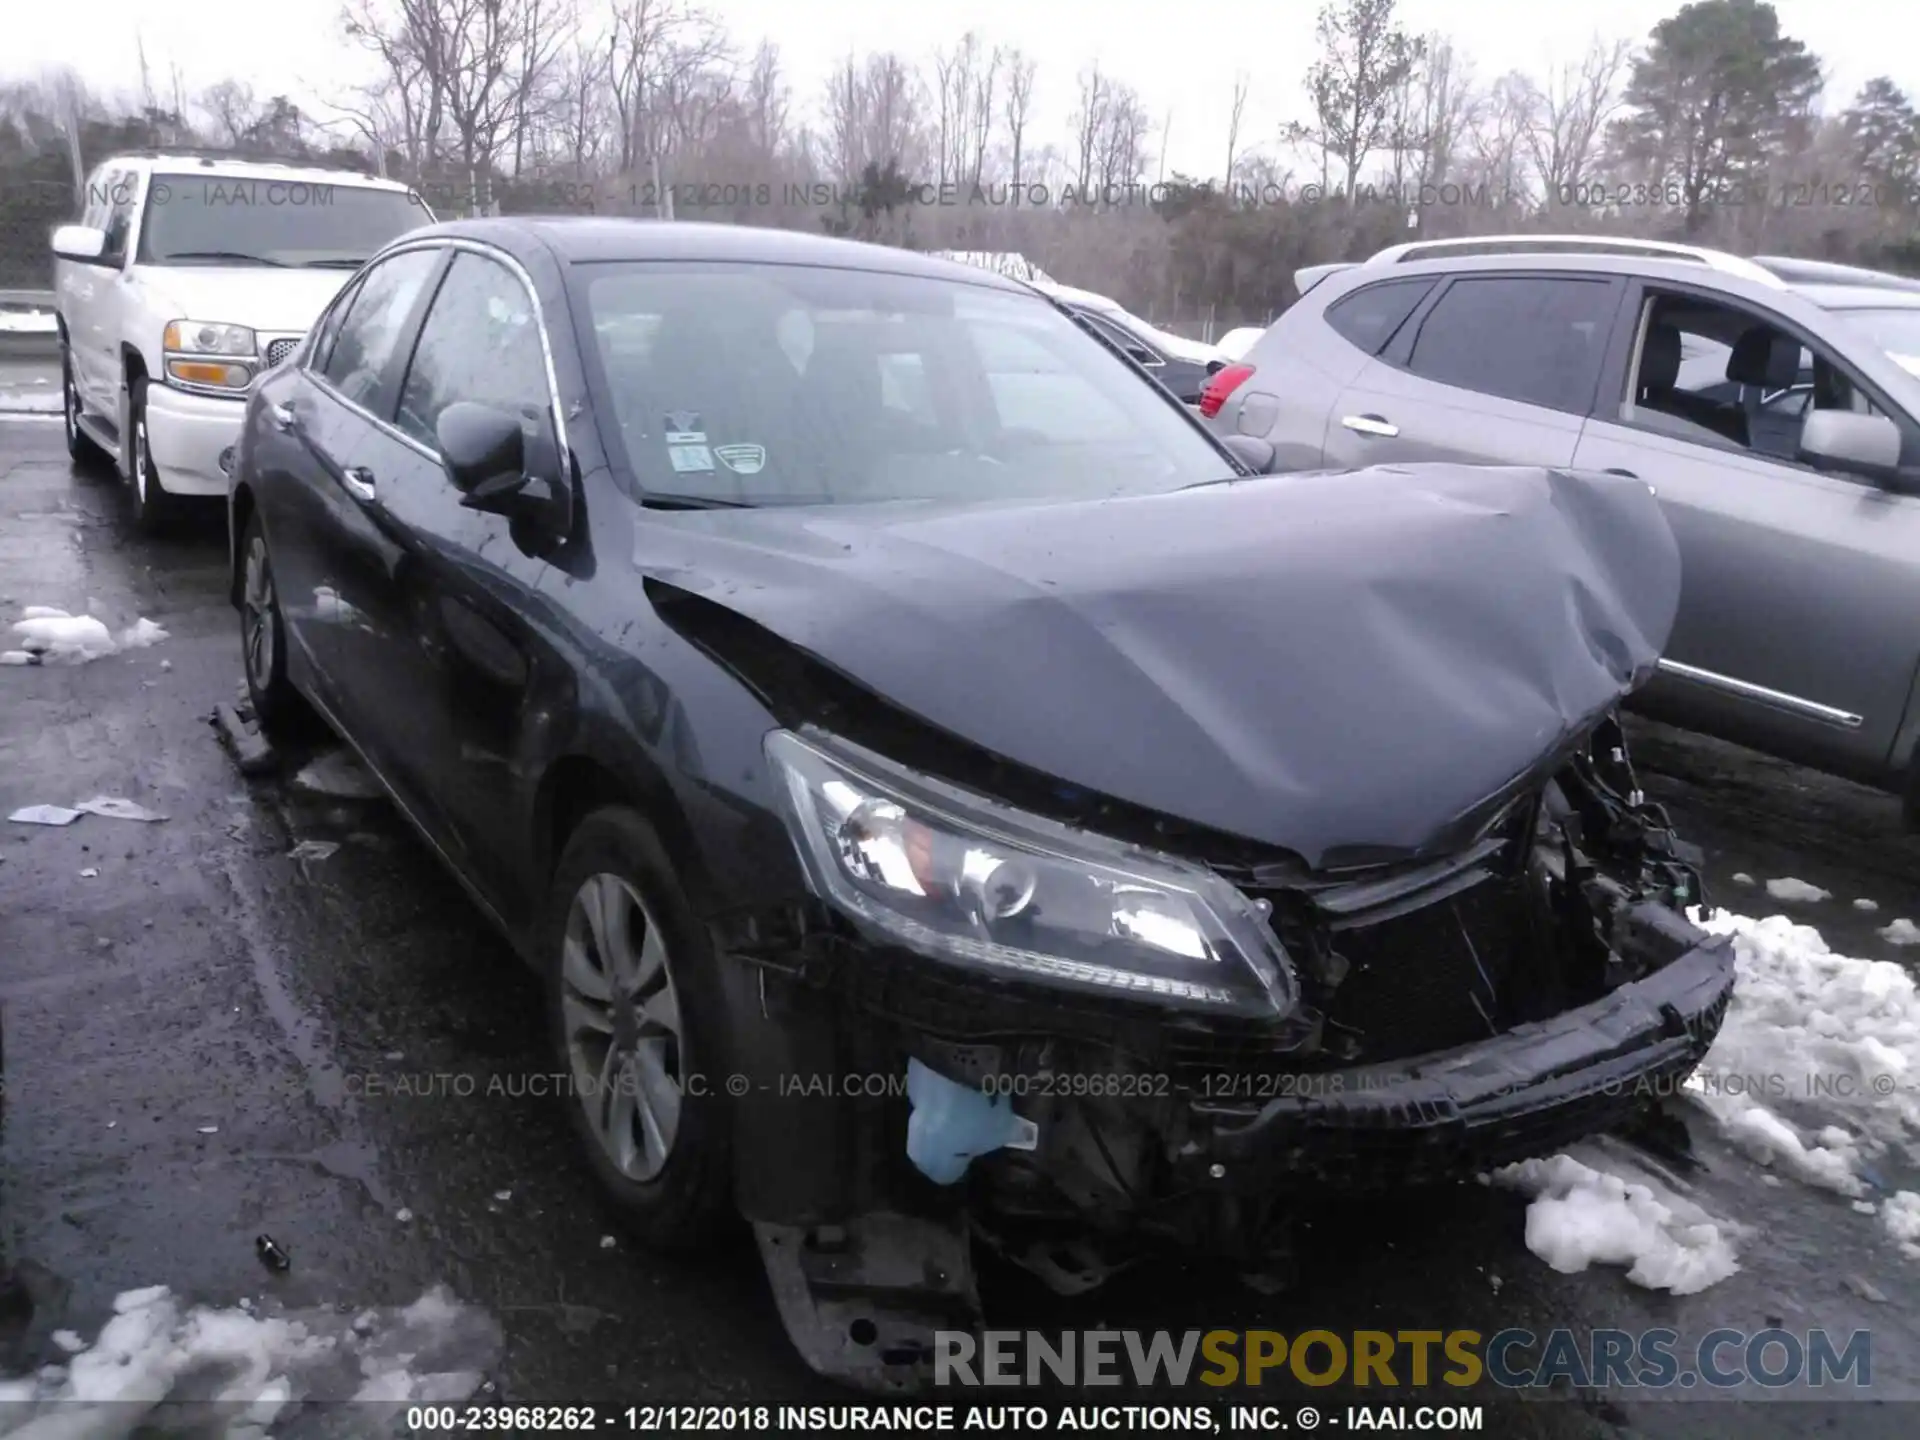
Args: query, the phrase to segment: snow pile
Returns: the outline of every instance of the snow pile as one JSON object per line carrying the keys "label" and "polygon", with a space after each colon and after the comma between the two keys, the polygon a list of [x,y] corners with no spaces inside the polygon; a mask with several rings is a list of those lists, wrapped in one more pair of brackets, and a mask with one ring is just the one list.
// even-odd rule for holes
{"label": "snow pile", "polygon": [[1793,877],[1767,880],[1765,887],[1770,897],[1783,902],[1816,903],[1830,898],[1831,892]]}
{"label": "snow pile", "polygon": [[47,312],[35,310],[8,310],[0,310],[0,333],[39,334],[56,334],[57,330],[54,316]]}
{"label": "snow pile", "polygon": [[[265,1314],[245,1302],[237,1309],[183,1308],[164,1286],[124,1293],[115,1300],[115,1313],[90,1348],[68,1335],[60,1343],[71,1357],[32,1376],[0,1383],[0,1434],[66,1440],[124,1440],[154,1423],[157,1406],[168,1404],[166,1433],[221,1437],[266,1437],[287,1405],[316,1401],[387,1402],[354,1417],[371,1423],[366,1433],[386,1433],[408,1402],[457,1402],[475,1393],[500,1352],[500,1332],[490,1319],[436,1287],[410,1306],[351,1317],[328,1310]],[[174,1428],[182,1413],[194,1417],[189,1430]],[[177,1409],[182,1401],[195,1402],[190,1412]]]}
{"label": "snow pile", "polygon": [[1900,1191],[1886,1201],[1880,1212],[1884,1228],[1906,1256],[1920,1259],[1920,1195],[1910,1191]]}
{"label": "snow pile", "polygon": [[1710,1217],[1695,1204],[1643,1174],[1628,1177],[1598,1169],[1567,1153],[1544,1159],[1532,1159],[1495,1171],[1491,1183],[1533,1196],[1527,1212],[1525,1242],[1529,1250],[1561,1274],[1579,1273],[1595,1263],[1627,1267],[1629,1283],[1682,1295],[1696,1293],[1735,1273],[1739,1268],[1732,1242],[1735,1228]]}
{"label": "snow pile", "polygon": [[11,629],[19,637],[18,648],[0,653],[0,665],[24,665],[40,663],[79,664],[127,650],[148,647],[169,636],[163,627],[144,617],[115,636],[100,619],[86,614],[75,616],[54,607],[28,606]]}
{"label": "snow pile", "polygon": [[[1688,1095],[1716,1119],[1734,1143],[1762,1164],[1778,1166],[1804,1180],[1852,1197],[1865,1193],[1859,1174],[1862,1158],[1920,1138],[1920,992],[1899,964],[1835,955],[1817,931],[1783,916],[1755,919],[1720,911],[1705,917],[1696,909],[1691,917],[1708,932],[1734,936],[1739,981],[1723,1030],[1688,1087]],[[1793,1121],[1762,1100],[1792,1107]]]}

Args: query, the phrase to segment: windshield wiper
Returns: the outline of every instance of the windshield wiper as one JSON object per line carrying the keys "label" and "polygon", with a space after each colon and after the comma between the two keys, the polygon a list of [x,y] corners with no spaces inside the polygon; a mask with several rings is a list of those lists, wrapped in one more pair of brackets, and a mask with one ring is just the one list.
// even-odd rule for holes
{"label": "windshield wiper", "polygon": [[157,262],[161,264],[184,260],[227,261],[254,264],[277,268],[289,268],[285,262],[250,253],[215,250],[176,252],[160,257]]}
{"label": "windshield wiper", "polygon": [[649,508],[684,510],[697,510],[727,508],[756,508],[748,502],[721,498],[664,492],[648,492],[642,495],[641,504]]}
{"label": "windshield wiper", "polygon": [[339,258],[319,259],[300,262],[300,268],[346,268],[357,269],[366,263],[366,258],[343,257]]}

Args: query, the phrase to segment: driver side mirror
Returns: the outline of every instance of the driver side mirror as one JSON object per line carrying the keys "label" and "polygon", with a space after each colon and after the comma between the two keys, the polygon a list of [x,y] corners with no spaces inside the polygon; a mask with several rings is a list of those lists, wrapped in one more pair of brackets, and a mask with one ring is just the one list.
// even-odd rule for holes
{"label": "driver side mirror", "polygon": [[1272,443],[1260,437],[1241,434],[1233,434],[1221,437],[1221,444],[1254,475],[1265,475],[1273,473],[1277,453]]}
{"label": "driver side mirror", "polygon": [[58,226],[52,233],[51,248],[56,258],[83,263],[100,264],[106,247],[106,236],[104,230],[80,224]]}
{"label": "driver side mirror", "polygon": [[1800,461],[1820,467],[1855,474],[1880,483],[1898,479],[1903,437],[1894,421],[1884,416],[1841,410],[1813,410],[1806,414],[1796,454]]}
{"label": "driver side mirror", "polygon": [[451,403],[441,413],[434,428],[449,480],[462,494],[462,507],[500,515],[516,521],[537,521],[542,529],[564,537],[571,529],[571,496],[556,447],[529,439],[526,421],[517,414],[488,405],[465,401]]}

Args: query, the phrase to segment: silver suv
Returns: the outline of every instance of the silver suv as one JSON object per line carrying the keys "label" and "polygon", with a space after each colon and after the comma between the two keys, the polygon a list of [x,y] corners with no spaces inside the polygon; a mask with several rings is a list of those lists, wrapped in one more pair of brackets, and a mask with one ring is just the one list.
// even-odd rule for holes
{"label": "silver suv", "polygon": [[1399,245],[1358,264],[1314,267],[1296,274],[1302,296],[1242,358],[1213,377],[1199,407],[1217,433],[1270,443],[1274,469],[1338,469],[1397,462],[1445,461],[1560,466],[1638,476],[1655,488],[1678,540],[1684,564],[1682,609],[1658,677],[1635,701],[1646,713],[1902,794],[1909,823],[1919,824],[1920,648],[1920,283],[1847,267],[1766,257],[1751,260],[1689,246],[1570,237],[1514,237]]}

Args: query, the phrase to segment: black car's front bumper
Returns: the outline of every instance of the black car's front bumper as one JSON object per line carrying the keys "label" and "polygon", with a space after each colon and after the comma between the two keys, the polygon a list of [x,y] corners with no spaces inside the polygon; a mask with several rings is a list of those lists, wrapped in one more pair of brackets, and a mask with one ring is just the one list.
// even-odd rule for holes
{"label": "black car's front bumper", "polygon": [[1257,1109],[1229,1104],[1195,1106],[1205,1134],[1176,1158],[1176,1177],[1184,1186],[1238,1192],[1315,1184],[1364,1189],[1464,1178],[1501,1164],[1542,1154],[1617,1125],[1692,1072],[1717,1036],[1732,997],[1736,961],[1729,936],[1709,938],[1661,969],[1594,1002],[1476,1043],[1406,1061],[1296,1077],[1290,1087],[1283,1077]]}

